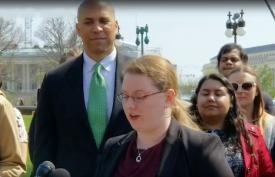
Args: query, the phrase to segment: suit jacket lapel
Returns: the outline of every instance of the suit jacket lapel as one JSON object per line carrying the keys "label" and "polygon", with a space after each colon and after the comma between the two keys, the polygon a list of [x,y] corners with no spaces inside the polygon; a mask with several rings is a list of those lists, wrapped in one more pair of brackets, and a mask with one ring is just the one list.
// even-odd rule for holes
{"label": "suit jacket lapel", "polygon": [[120,93],[121,93],[122,79],[122,73],[123,63],[125,62],[125,58],[123,56],[122,57],[118,51],[116,63],[116,72],[115,85],[114,94],[113,107],[111,116],[110,120],[110,124],[114,121],[116,121],[113,119],[117,118],[117,114],[122,110],[122,104],[117,100],[116,96]]}
{"label": "suit jacket lapel", "polygon": [[157,177],[168,176],[170,175],[168,174],[173,174],[172,169],[173,171],[173,168],[176,164],[177,154],[179,150],[179,145],[180,144],[176,143],[179,126],[176,120],[172,119],[167,133],[166,142],[160,166]]}
{"label": "suit jacket lapel", "polygon": [[67,74],[67,79],[70,84],[70,85],[72,92],[71,96],[72,96],[73,101],[77,102],[79,106],[75,109],[79,109],[81,114],[77,116],[81,119],[78,121],[82,121],[84,126],[85,126],[84,129],[89,129],[89,131],[91,134],[91,139],[93,139],[93,135],[92,135],[89,123],[88,116],[85,105],[83,89],[83,61],[84,63],[83,54],[73,61],[72,65]]}
{"label": "suit jacket lapel", "polygon": [[[117,122],[117,119],[121,119],[120,114],[121,110],[122,112],[123,110],[121,102],[118,101],[116,97],[120,92],[121,94],[122,76],[122,70],[124,63],[129,59],[124,56],[122,56],[118,51],[116,61],[116,69],[115,73],[116,75],[115,80],[114,95],[113,106],[111,116],[105,132],[104,139],[105,140],[108,138],[111,133],[111,132],[113,129],[119,122]],[[102,143],[101,147],[103,145]],[[103,142],[105,142],[104,140]]]}
{"label": "suit jacket lapel", "polygon": [[[178,158],[177,157],[179,150],[180,147],[178,143],[176,143],[178,135],[177,136],[180,125],[176,122],[177,121],[172,119],[172,121],[167,134],[165,148],[163,153],[160,167],[158,171],[157,177],[164,177],[169,176],[174,173],[173,171],[176,164]],[[113,149],[112,154],[112,160],[110,160],[108,165],[108,169],[106,169],[104,174],[106,174],[102,176],[112,176],[117,165],[118,164],[121,157],[124,157],[123,152],[124,154],[127,149],[130,141],[135,140],[137,135],[135,131],[132,131],[124,138],[120,141],[114,146],[111,148]]]}
{"label": "suit jacket lapel", "polygon": [[135,131],[133,131],[126,135],[128,136],[124,138],[115,144],[114,149],[112,155],[112,159],[108,162],[106,163],[110,163],[105,171],[105,175],[102,176],[109,176],[107,177],[113,176],[115,171],[114,171],[119,163],[122,157],[126,156],[124,155],[122,155],[126,152],[130,142],[131,141],[136,139],[136,135],[137,136]]}

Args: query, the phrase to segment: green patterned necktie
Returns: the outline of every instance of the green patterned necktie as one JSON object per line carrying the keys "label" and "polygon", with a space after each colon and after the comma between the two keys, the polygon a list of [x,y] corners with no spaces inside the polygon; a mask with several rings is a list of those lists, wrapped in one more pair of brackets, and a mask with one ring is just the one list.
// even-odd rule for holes
{"label": "green patterned necktie", "polygon": [[106,85],[105,80],[101,72],[101,70],[102,66],[98,63],[94,65],[94,70],[90,84],[89,94],[88,105],[88,113],[89,121],[93,134],[97,146],[99,149],[104,134],[107,123],[107,106]]}

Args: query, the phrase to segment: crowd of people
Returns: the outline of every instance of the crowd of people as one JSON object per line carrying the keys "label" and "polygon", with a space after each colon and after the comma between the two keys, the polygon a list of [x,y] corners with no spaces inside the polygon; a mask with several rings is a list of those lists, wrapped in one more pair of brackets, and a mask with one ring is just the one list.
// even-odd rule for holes
{"label": "crowd of people", "polygon": [[201,78],[189,103],[180,99],[180,86],[175,67],[169,60],[157,55],[147,55],[137,58],[131,58],[121,53],[117,48],[115,42],[119,27],[114,8],[108,2],[84,0],[78,7],[76,29],[83,43],[83,51],[72,50],[62,56],[60,66],[46,73],[38,93],[37,106],[32,121],[28,137],[26,134],[24,124],[18,113],[5,97],[4,93],[0,91],[0,129],[1,133],[0,146],[0,177],[19,177],[26,171],[27,144],[33,167],[32,176],[35,176],[37,168],[46,161],[53,163],[56,168],[62,168],[68,171],[72,177],[135,177],[139,176],[150,177],[156,176],[167,177],[173,176],[188,177],[275,177],[275,112],[273,106],[269,104],[270,96],[263,92],[257,74],[248,64],[249,58],[240,45],[234,44],[226,44],[220,48],[217,57],[217,67],[218,73],[207,74]]}
{"label": "crowd of people", "polygon": [[216,74],[211,74],[203,77],[199,82],[194,95],[191,101],[190,113],[193,115],[196,121],[200,126],[202,130],[208,133],[217,135],[223,143],[225,151],[226,158],[233,172],[236,177],[253,176],[274,176],[274,166],[269,152],[267,148],[263,137],[260,131],[259,127],[249,123],[246,121],[246,117],[242,113],[237,103],[238,101],[238,97],[234,92],[234,88],[227,78]]}

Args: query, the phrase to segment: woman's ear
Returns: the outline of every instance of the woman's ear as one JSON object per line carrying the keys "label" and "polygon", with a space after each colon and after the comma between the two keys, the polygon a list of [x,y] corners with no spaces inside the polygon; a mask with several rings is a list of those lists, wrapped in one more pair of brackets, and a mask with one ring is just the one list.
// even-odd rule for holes
{"label": "woman's ear", "polygon": [[166,104],[169,105],[173,105],[175,101],[176,95],[176,93],[174,89],[168,89],[166,92]]}

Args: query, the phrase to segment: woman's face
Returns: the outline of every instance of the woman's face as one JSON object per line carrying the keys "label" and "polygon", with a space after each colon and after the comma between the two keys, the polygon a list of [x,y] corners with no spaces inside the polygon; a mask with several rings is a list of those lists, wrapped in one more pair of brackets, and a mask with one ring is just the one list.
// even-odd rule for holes
{"label": "woman's face", "polygon": [[256,77],[248,73],[242,72],[235,72],[228,76],[229,82],[233,85],[238,104],[241,108],[244,108],[248,106],[252,106],[255,98],[258,94],[256,86]]}
{"label": "woman's face", "polygon": [[220,83],[219,81],[211,79],[207,79],[202,85],[199,91],[197,99],[197,106],[200,116],[204,122],[210,125],[217,124],[218,122],[222,122],[224,121],[227,114],[231,105],[230,96],[227,91],[227,88]]}
{"label": "woman's face", "polygon": [[163,92],[160,92],[160,90],[154,86],[153,81],[148,77],[143,75],[126,73],[123,80],[122,89],[122,93],[123,97],[122,102],[124,111],[128,120],[133,128],[137,131],[154,131],[154,130],[162,127],[168,123],[170,123],[170,115],[167,115],[167,105],[169,105],[169,99],[167,99],[167,93]]}
{"label": "woman's face", "polygon": [[220,62],[218,68],[219,72],[223,75],[227,77],[230,72],[235,69],[241,67],[243,63],[241,59],[239,50],[238,49],[234,49],[229,52],[225,54],[223,54],[220,60]]}

